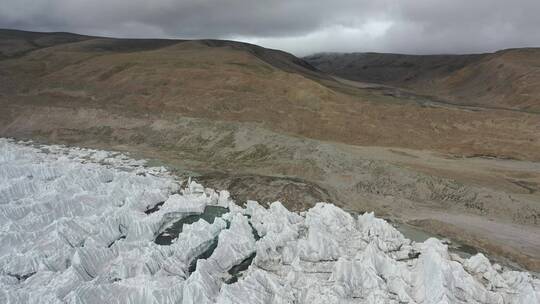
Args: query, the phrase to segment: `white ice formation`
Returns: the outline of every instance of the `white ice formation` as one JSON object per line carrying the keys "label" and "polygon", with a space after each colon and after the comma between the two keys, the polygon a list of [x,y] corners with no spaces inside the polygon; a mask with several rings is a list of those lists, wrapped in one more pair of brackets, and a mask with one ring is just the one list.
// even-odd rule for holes
{"label": "white ice formation", "polygon": [[[354,217],[334,205],[321,203],[301,214],[290,212],[277,201],[267,208],[249,200],[243,208],[236,205],[225,190],[218,193],[190,181],[182,190],[179,182],[163,168],[150,168],[121,154],[57,146],[34,146],[0,138],[0,303],[93,303],[97,304],[122,303],[310,303],[501,303],[540,303],[540,281],[529,273],[506,270],[479,254],[467,259],[449,253],[446,245],[433,238],[421,243],[411,242],[392,226],[370,213]],[[170,245],[157,245],[155,238],[174,222],[204,212],[207,206],[228,207],[228,212],[211,223],[202,219],[183,226],[182,231]]]}

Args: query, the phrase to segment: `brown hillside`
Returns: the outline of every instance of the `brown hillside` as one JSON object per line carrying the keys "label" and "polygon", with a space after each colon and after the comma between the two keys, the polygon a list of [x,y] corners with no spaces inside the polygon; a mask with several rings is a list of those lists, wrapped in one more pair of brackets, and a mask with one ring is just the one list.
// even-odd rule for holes
{"label": "brown hillside", "polygon": [[323,71],[348,79],[364,82],[384,84],[409,89],[421,94],[433,96],[456,104],[520,110],[534,112],[540,112],[540,49],[528,48],[530,49],[512,49],[489,54],[463,55],[413,55],[362,53],[340,54],[321,54],[309,56],[304,59]]}
{"label": "brown hillside", "polygon": [[33,50],[65,43],[81,41],[91,38],[92,37],[68,33],[47,33],[29,32],[16,30],[0,29],[0,59],[14,57],[23,55]]}
{"label": "brown hillside", "polygon": [[[536,115],[478,109],[470,109],[440,105],[419,104],[413,97],[402,98],[384,95],[379,92],[349,87],[335,81],[292,55],[247,44],[228,41],[211,41],[136,40],[95,38],[86,38],[78,42],[63,43],[30,51],[26,55],[0,60],[0,101],[5,110],[2,114],[2,136],[29,135],[38,131],[47,136],[58,135],[65,121],[49,121],[47,129],[34,122],[31,128],[23,123],[25,115],[50,110],[61,112],[70,109],[100,109],[107,115],[140,116],[194,117],[239,122],[255,122],[271,130],[318,139],[336,141],[350,144],[405,147],[419,149],[431,149],[463,155],[485,155],[529,159],[540,159],[540,118]],[[97,120],[94,127],[102,126]]]}
{"label": "brown hillside", "polygon": [[[480,60],[435,81],[434,85],[435,89],[441,96],[446,97],[456,102],[487,106],[516,109],[535,112],[540,112],[540,49],[513,49],[499,52],[486,56]],[[422,91],[427,92],[430,88],[424,87]]]}

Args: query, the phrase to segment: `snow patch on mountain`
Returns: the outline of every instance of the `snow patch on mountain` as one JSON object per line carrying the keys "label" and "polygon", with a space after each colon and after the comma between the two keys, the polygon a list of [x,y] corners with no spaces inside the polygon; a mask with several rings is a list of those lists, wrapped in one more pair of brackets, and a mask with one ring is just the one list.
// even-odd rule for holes
{"label": "snow patch on mountain", "polygon": [[[466,260],[449,252],[447,246],[434,237],[420,244],[410,241],[391,225],[369,213],[353,216],[333,205],[320,203],[303,213],[290,212],[277,201],[266,208],[254,201],[248,201],[243,208],[235,204],[226,191],[217,192],[190,181],[183,183],[162,168],[147,167],[144,161],[134,160],[120,153],[56,146],[38,146],[0,138],[0,303],[290,303],[540,303],[540,281],[528,273],[508,270],[493,264],[481,253]],[[208,206],[228,207],[228,212],[210,222],[201,219],[183,227],[170,245],[158,245],[155,239],[176,221],[205,212]]]}

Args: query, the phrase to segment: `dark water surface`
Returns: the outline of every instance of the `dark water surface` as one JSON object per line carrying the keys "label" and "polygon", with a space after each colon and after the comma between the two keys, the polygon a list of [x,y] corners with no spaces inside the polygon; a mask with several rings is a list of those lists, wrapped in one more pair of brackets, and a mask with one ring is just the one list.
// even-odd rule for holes
{"label": "dark water surface", "polygon": [[[185,224],[189,225],[203,219],[212,224],[216,218],[221,217],[230,210],[227,208],[212,206],[207,206],[202,214],[198,214],[190,215],[177,221],[171,226],[164,231],[155,239],[155,243],[161,245],[170,245],[174,239],[176,239],[182,231]],[[251,255],[237,265],[233,266],[228,272],[231,277],[227,281],[229,284],[237,281],[239,277],[241,277],[243,272],[249,268],[256,254],[252,253]],[[196,269],[198,259],[206,259],[210,257],[218,244],[218,240],[217,236],[214,240],[203,253],[198,256],[191,261],[188,271],[192,274]],[[256,240],[260,238],[252,226],[252,232]]]}
{"label": "dark water surface", "polygon": [[202,219],[210,223],[214,222],[215,218],[220,217],[226,213],[230,210],[227,208],[215,206],[206,206],[206,207],[203,213],[199,214],[190,215],[186,217],[179,220],[156,237],[155,243],[161,245],[170,245],[174,239],[176,239],[183,229],[184,224],[191,224],[196,222]]}

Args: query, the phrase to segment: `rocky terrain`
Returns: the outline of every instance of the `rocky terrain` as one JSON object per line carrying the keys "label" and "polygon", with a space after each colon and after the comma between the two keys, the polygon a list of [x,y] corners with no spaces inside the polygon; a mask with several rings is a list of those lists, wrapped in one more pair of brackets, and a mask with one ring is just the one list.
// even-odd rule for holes
{"label": "rocky terrain", "polygon": [[494,256],[504,257],[530,270],[540,270],[540,241],[533,236],[540,234],[540,116],[532,112],[496,109],[479,105],[458,106],[405,89],[334,78],[302,60],[283,52],[231,41],[128,40],[92,37],[61,33],[47,34],[2,30],[0,80],[0,136],[132,153],[136,157],[149,159],[151,164],[167,166],[177,176],[184,178],[191,176],[209,187],[228,190],[240,206],[248,199],[258,200],[262,205],[278,200],[292,211],[306,210],[322,200],[350,211],[371,211],[394,222],[407,223],[462,241]]}
{"label": "rocky terrain", "polygon": [[[540,280],[529,273],[515,271],[489,261],[482,253],[466,258],[449,251],[446,244],[435,238],[419,242],[411,241],[388,223],[369,213],[352,215],[331,204],[320,203],[301,213],[290,212],[278,201],[266,208],[254,201],[247,201],[244,209],[231,200],[227,191],[218,192],[191,181],[180,181],[162,167],[148,167],[144,160],[135,160],[116,152],[38,145],[0,139],[0,303],[17,303],[271,303],[514,303],[527,304],[540,302]],[[209,216],[210,211],[217,208],[223,211]],[[159,241],[165,235],[169,242]]]}

